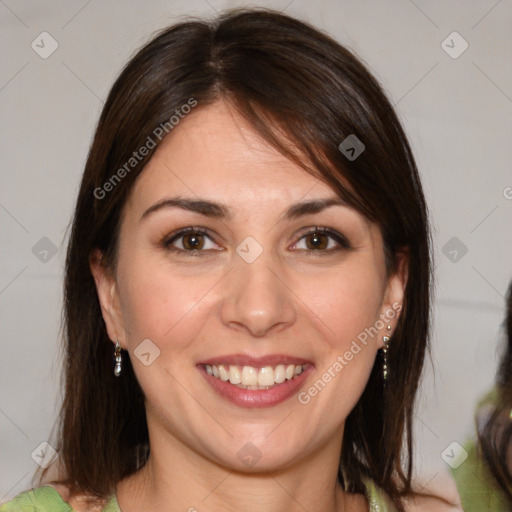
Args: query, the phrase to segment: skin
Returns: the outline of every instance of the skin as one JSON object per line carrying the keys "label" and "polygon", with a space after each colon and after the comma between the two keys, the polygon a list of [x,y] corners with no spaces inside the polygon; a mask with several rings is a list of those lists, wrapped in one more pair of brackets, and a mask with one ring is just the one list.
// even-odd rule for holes
{"label": "skin", "polygon": [[[291,162],[267,144],[223,100],[186,116],[159,148],[137,180],[123,211],[117,265],[114,271],[104,268],[98,251],[91,256],[91,266],[109,336],[127,350],[145,395],[151,454],[146,467],[118,484],[117,493],[122,512],[149,510],[181,510],[238,511],[369,510],[365,497],[345,494],[336,481],[345,420],[363,392],[386,328],[368,339],[367,345],[307,404],[300,404],[295,396],[273,407],[242,409],[216,394],[199,372],[195,364],[208,358],[237,353],[252,355],[285,354],[310,360],[315,367],[300,391],[306,390],[345,353],[364,328],[374,326],[381,316],[402,302],[405,283],[405,256],[400,257],[397,275],[387,276],[380,228],[349,207],[337,205],[294,219],[283,219],[283,214],[293,203],[335,197],[332,188]],[[144,212],[164,198],[176,197],[220,202],[232,211],[230,218],[214,218],[176,207],[162,208],[142,218]],[[200,255],[172,252],[161,242],[183,227],[204,227],[211,232]],[[306,230],[326,226],[345,236],[351,247],[341,247],[332,237],[320,238],[326,249],[313,249]],[[248,263],[235,252],[238,245],[250,235],[264,250],[254,262]],[[161,354],[147,367],[138,360],[133,351],[147,338],[159,348]],[[249,442],[256,446],[262,457],[252,468],[245,467],[236,453]],[[385,324],[396,326],[398,315]],[[177,239],[175,247],[189,240]]]}

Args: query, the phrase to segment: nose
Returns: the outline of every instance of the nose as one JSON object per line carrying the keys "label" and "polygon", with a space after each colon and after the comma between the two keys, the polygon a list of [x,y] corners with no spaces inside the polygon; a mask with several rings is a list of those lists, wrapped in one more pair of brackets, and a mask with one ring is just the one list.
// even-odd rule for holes
{"label": "nose", "polygon": [[249,263],[238,257],[234,264],[234,269],[227,277],[228,281],[221,307],[221,319],[223,323],[231,328],[246,332],[255,337],[262,337],[271,333],[279,332],[295,322],[297,314],[293,299],[295,295],[280,275],[278,266],[268,257],[264,257],[265,251],[256,261]]}

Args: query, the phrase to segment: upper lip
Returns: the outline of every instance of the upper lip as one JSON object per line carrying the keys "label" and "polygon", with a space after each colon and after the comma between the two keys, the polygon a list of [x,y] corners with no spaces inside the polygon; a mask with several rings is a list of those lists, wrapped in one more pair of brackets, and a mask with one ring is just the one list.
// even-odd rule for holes
{"label": "upper lip", "polygon": [[280,354],[274,354],[255,357],[242,354],[232,354],[228,355],[215,357],[203,360],[197,363],[197,365],[215,365],[215,366],[223,364],[229,365],[248,366],[259,368],[267,366],[275,366],[281,364],[285,365],[292,364],[300,365],[311,364],[311,361],[295,356]]}

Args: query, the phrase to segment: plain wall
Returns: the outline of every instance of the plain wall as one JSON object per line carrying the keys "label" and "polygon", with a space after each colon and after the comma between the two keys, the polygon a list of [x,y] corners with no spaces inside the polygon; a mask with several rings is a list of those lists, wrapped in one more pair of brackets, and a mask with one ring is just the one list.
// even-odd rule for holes
{"label": "plain wall", "polygon": [[[418,471],[426,478],[439,479],[447,467],[440,454],[453,440],[462,443],[473,432],[472,417],[476,401],[492,385],[498,358],[506,288],[512,276],[512,65],[512,3],[505,1],[386,1],[282,0],[252,3],[215,0],[159,1],[6,1],[0,3],[2,63],[0,70],[1,148],[0,224],[1,228],[0,287],[1,334],[0,373],[0,502],[29,487],[36,464],[30,455],[41,442],[48,441],[60,398],[59,363],[61,296],[66,233],[90,141],[106,95],[125,61],[152,33],[186,15],[214,15],[216,10],[243,5],[268,6],[311,22],[357,52],[377,76],[396,105],[417,159],[431,212],[436,265],[436,297],[434,303],[432,364],[427,364],[416,416]],[[58,42],[58,49],[44,60],[30,46],[45,30]],[[470,46],[457,58],[450,57],[441,44],[455,30]],[[462,48],[462,39],[447,39],[453,53]]]}

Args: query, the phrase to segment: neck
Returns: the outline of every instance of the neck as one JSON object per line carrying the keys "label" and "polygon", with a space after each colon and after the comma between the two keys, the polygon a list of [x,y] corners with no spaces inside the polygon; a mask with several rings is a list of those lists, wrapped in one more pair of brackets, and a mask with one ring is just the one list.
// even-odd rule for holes
{"label": "neck", "polygon": [[333,450],[332,443],[316,450],[314,454],[277,471],[243,472],[232,470],[207,459],[167,434],[165,443],[153,443],[150,458],[142,469],[119,483],[117,491],[118,501],[122,512],[139,512],[144,510],[201,512],[205,510],[222,510],[226,512],[240,511],[253,512],[264,510],[271,512],[302,512],[306,510],[322,510],[327,512],[368,511],[367,501],[363,496],[344,493],[337,480],[337,470],[339,463],[339,450]]}

